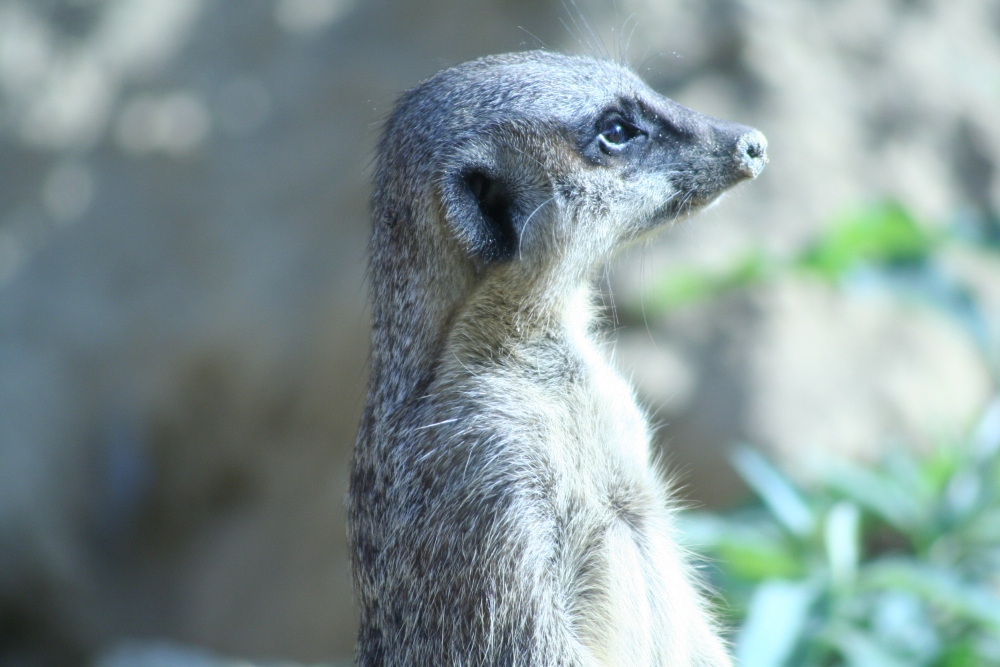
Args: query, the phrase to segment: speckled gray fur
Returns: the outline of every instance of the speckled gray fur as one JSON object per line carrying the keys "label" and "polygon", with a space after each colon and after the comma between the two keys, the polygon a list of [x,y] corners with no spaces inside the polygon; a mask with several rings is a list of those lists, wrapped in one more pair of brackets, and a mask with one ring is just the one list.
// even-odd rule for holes
{"label": "speckled gray fur", "polygon": [[525,666],[655,665],[717,667],[731,664],[672,534],[668,488],[651,459],[649,429],[628,385],[612,367],[594,330],[592,278],[614,252],[713,200],[728,187],[757,175],[766,161],[764,137],[754,130],[697,114],[653,92],[629,70],[610,62],[535,51],[484,58],[442,72],[403,95],[385,128],[377,153],[370,268],[373,327],[369,394],[356,447],[348,508],[356,592],[362,615],[355,664],[365,667],[406,665]]}

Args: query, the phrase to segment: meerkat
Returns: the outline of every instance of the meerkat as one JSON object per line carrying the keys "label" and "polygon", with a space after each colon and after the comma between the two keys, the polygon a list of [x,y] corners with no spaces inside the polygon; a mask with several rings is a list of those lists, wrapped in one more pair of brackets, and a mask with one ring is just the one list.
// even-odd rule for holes
{"label": "meerkat", "polygon": [[650,427],[629,385],[607,360],[597,325],[594,279],[613,253],[718,198],[727,188],[758,175],[766,163],[766,140],[759,131],[692,112],[653,91],[630,70],[614,62],[536,51],[483,58],[443,71],[404,94],[386,123],[376,156],[370,270],[373,325],[369,391],[354,455],[349,497],[349,530],[360,626],[355,658],[357,666],[729,666],[730,659],[672,529],[669,490],[652,456]]}

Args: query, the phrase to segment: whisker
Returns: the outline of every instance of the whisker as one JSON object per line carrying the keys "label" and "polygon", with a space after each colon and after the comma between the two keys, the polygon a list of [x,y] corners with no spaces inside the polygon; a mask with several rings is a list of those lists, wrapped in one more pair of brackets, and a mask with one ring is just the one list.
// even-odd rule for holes
{"label": "whisker", "polygon": [[542,40],[524,27],[519,25],[517,28],[524,32],[539,43],[543,49],[549,50],[549,46]]}
{"label": "whisker", "polygon": [[530,222],[534,215],[540,211],[547,204],[555,200],[555,194],[544,201],[535,208],[525,221],[518,239],[518,259],[522,260],[522,243]]}
{"label": "whisker", "polygon": [[453,418],[417,427],[414,430],[418,431],[458,421],[458,418]]}

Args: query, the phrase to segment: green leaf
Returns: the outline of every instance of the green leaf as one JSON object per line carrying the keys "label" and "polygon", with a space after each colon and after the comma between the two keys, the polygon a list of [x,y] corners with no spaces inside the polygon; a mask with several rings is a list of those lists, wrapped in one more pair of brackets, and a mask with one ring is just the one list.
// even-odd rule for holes
{"label": "green leaf", "polygon": [[721,272],[688,269],[670,272],[661,277],[646,297],[646,305],[652,313],[662,312],[717,296],[740,287],[760,282],[769,272],[769,262],[759,253],[752,253],[737,262],[729,269]]}
{"label": "green leaf", "polygon": [[987,407],[973,432],[972,439],[972,444],[977,461],[986,461],[995,457],[1000,449],[1000,396],[995,396]]}
{"label": "green leaf", "polygon": [[833,582],[841,586],[853,582],[858,569],[860,554],[859,534],[860,514],[856,505],[846,501],[840,501],[827,514],[824,529],[824,538],[828,561]]}
{"label": "green leaf", "polygon": [[876,589],[893,589],[909,591],[917,595],[944,612],[984,625],[995,633],[1000,631],[1000,599],[984,585],[973,585],[962,581],[954,571],[915,561],[899,559],[888,559],[866,567],[864,574],[864,585]]}
{"label": "green leaf", "polygon": [[793,484],[753,448],[743,445],[733,451],[731,458],[738,472],[748,484],[761,498],[781,524],[798,537],[806,537],[814,533],[816,528],[816,520],[811,510]]}
{"label": "green leaf", "polygon": [[921,463],[921,474],[929,488],[937,493],[941,493],[949,483],[961,463],[960,451],[956,445],[936,447]]}
{"label": "green leaf", "polygon": [[842,627],[829,633],[831,642],[837,647],[850,667],[919,667],[918,663],[904,658],[895,654],[885,647],[878,643],[876,639],[854,628]]}
{"label": "green leaf", "polygon": [[793,578],[802,576],[806,570],[804,564],[788,549],[779,543],[765,540],[749,541],[726,540],[717,545],[716,552],[725,570],[733,577],[756,582],[771,578]]}
{"label": "green leaf", "polygon": [[828,464],[825,480],[829,487],[871,511],[895,528],[915,539],[921,536],[929,518],[926,509],[910,491],[893,479],[857,465],[841,461]]}
{"label": "green leaf", "polygon": [[934,241],[899,204],[890,202],[867,208],[850,215],[834,226],[830,232],[818,241],[804,254],[799,263],[804,268],[816,271],[828,278],[835,279],[859,263],[894,264],[911,263],[925,259],[934,245]]}
{"label": "green leaf", "polygon": [[708,552],[718,559],[720,566],[729,576],[751,582],[757,582],[770,578],[796,578],[805,575],[806,567],[792,545],[776,531],[767,531],[766,527],[743,522],[725,521],[718,517],[701,513],[692,513],[679,518],[677,525],[681,533],[680,540],[685,547],[701,552]]}
{"label": "green leaf", "polygon": [[961,530],[960,535],[964,542],[973,546],[1000,546],[1000,507],[993,507],[988,510],[980,513]]}
{"label": "green leaf", "polygon": [[736,650],[739,666],[744,667],[783,667],[799,642],[809,616],[809,612],[819,592],[816,586],[808,582],[792,582],[776,580],[767,582],[758,587],[753,596],[746,621],[739,635]]}
{"label": "green leaf", "polygon": [[980,658],[973,642],[968,640],[958,642],[954,645],[947,648],[936,665],[940,667],[987,667],[986,663]]}

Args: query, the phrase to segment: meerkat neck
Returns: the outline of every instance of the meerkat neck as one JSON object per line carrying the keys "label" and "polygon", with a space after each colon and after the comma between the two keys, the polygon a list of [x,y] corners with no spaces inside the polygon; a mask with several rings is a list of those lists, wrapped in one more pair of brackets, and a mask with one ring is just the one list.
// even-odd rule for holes
{"label": "meerkat neck", "polygon": [[372,350],[369,398],[362,429],[380,421],[415,394],[430,381],[432,365],[440,353],[448,323],[474,287],[476,276],[460,248],[454,243],[427,233],[427,212],[397,202],[379,203],[375,211],[375,227],[370,264],[372,312]]}
{"label": "meerkat neck", "polygon": [[555,288],[550,283],[528,278],[519,281],[517,267],[500,267],[486,278],[470,296],[453,323],[451,336],[462,343],[459,347],[470,360],[478,357],[493,358],[495,352],[510,349],[530,340],[544,337],[569,335],[574,338],[588,337],[595,321],[594,290],[591,281],[562,282]]}
{"label": "meerkat neck", "polygon": [[375,234],[371,263],[373,322],[370,391],[365,423],[378,422],[432,381],[432,370],[446,342],[449,330],[467,328],[492,332],[490,344],[524,338],[570,325],[581,335],[588,331],[594,318],[593,298],[594,268],[572,256],[548,256],[541,260],[527,256],[493,266],[483,273],[470,263],[464,249],[450,239],[427,233],[434,213],[397,201],[377,200]]}
{"label": "meerkat neck", "polygon": [[485,281],[479,291],[492,293],[504,301],[504,308],[513,318],[527,326],[544,326],[555,322],[584,324],[580,318],[585,316],[588,323],[593,316],[593,281],[586,272],[570,267],[557,266],[538,271],[525,271],[523,266],[511,265]]}

